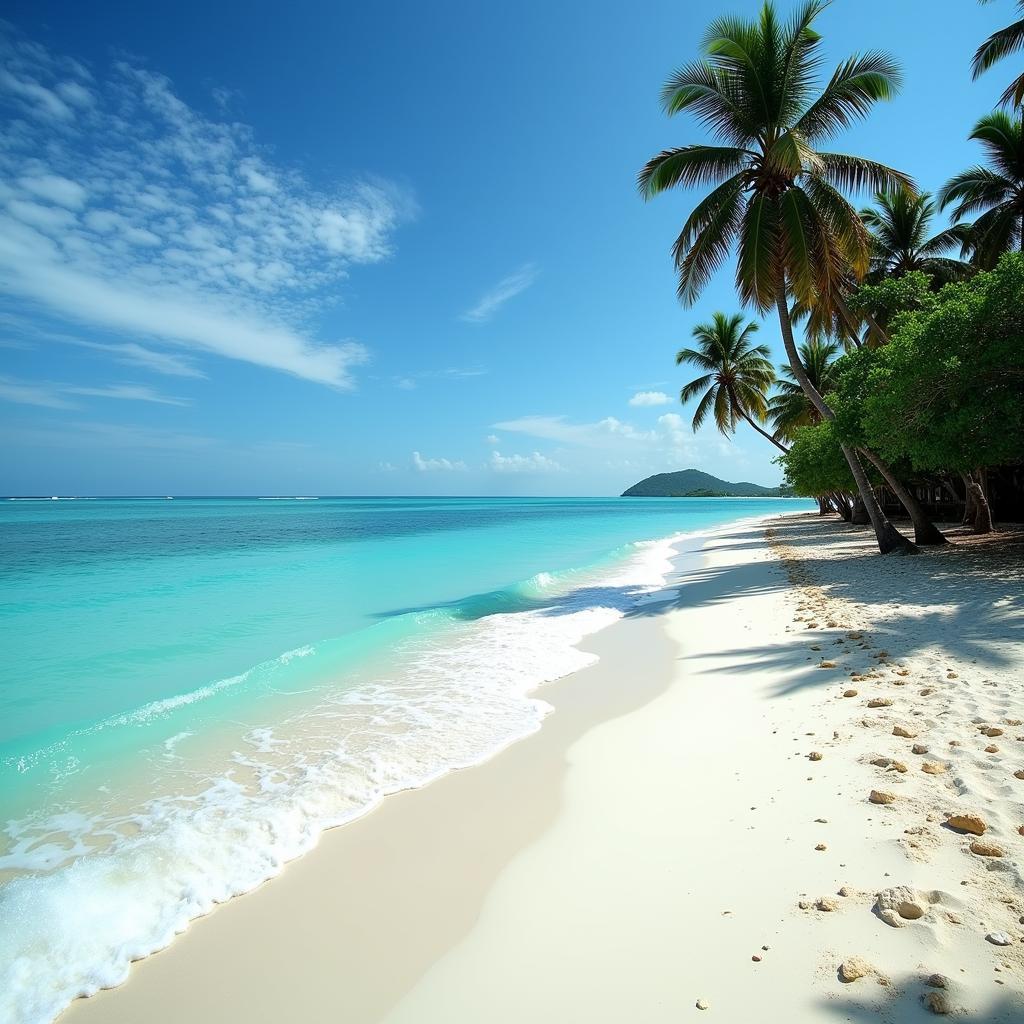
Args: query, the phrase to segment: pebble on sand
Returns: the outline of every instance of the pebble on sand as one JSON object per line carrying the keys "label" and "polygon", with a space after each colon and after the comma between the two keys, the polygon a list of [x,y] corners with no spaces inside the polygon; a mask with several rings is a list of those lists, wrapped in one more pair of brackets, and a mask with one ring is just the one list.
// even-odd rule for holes
{"label": "pebble on sand", "polygon": [[928,753],[929,747],[925,744],[919,743],[915,743],[912,748],[912,753],[918,755],[922,755]]}
{"label": "pebble on sand", "polygon": [[955,830],[979,836],[983,835],[987,828],[987,825],[981,817],[975,814],[951,814],[947,816],[946,822],[947,826]]}
{"label": "pebble on sand", "polygon": [[855,697],[858,695],[858,691],[855,689],[846,689],[843,694],[844,697]]}
{"label": "pebble on sand", "polygon": [[893,705],[894,701],[888,698],[874,698],[869,700],[867,706],[870,708],[888,707]]}
{"label": "pebble on sand", "polygon": [[1003,731],[1000,727],[991,726],[982,730],[984,734],[989,737],[995,737],[1003,735]]}
{"label": "pebble on sand", "polygon": [[902,927],[905,920],[916,920],[924,916],[928,908],[920,902],[915,891],[906,886],[897,886],[878,892],[876,899],[876,905],[879,916],[882,920],[894,927]]}
{"label": "pebble on sand", "polygon": [[817,751],[813,751],[808,754],[808,759],[812,761],[821,761],[823,758],[823,754]]}
{"label": "pebble on sand", "polygon": [[933,988],[944,989],[948,987],[948,980],[944,975],[937,973],[932,973],[927,979],[925,984]]}
{"label": "pebble on sand", "polygon": [[951,1013],[951,1006],[948,998],[944,992],[938,991],[927,992],[923,997],[924,1006],[933,1013],[939,1015],[945,1015]]}
{"label": "pebble on sand", "polygon": [[901,725],[897,725],[893,727],[892,735],[903,738],[908,738],[912,739],[917,736],[917,732]]}
{"label": "pebble on sand", "polygon": [[840,979],[846,983],[851,983],[861,978],[874,974],[875,970],[871,964],[859,956],[852,956],[843,961],[840,965],[838,971]]}
{"label": "pebble on sand", "polygon": [[880,791],[872,789],[869,794],[869,801],[875,804],[884,805],[890,804],[894,802],[896,798],[895,794],[884,791]]}
{"label": "pebble on sand", "polygon": [[973,840],[970,845],[970,851],[977,856],[990,857],[1003,857],[1005,852],[1002,847],[992,842],[983,840]]}
{"label": "pebble on sand", "polygon": [[1012,940],[1007,933],[998,931],[988,933],[985,937],[986,941],[998,946],[1008,946],[1012,944]]}
{"label": "pebble on sand", "polygon": [[928,774],[935,775],[942,774],[947,771],[947,767],[944,763],[938,762],[924,762],[921,767],[922,771]]}
{"label": "pebble on sand", "polygon": [[695,1004],[697,1009],[704,1010],[709,1009],[709,1004],[706,1000],[702,999],[698,999]]}

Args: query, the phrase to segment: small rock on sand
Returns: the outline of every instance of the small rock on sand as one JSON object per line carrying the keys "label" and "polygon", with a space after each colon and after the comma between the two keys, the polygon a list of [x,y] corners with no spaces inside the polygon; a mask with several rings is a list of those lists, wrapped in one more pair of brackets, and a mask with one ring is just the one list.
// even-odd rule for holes
{"label": "small rock on sand", "polygon": [[995,737],[1003,735],[1003,730],[1000,728],[992,726],[994,727],[988,727],[983,730],[984,734],[989,737]]}
{"label": "small rock on sand", "polygon": [[892,759],[887,757],[879,757],[872,759],[870,763],[874,766],[884,768],[888,768],[892,763]]}
{"label": "small rock on sand", "polygon": [[838,891],[839,895],[843,897],[850,897],[854,895],[854,890],[850,886],[844,885]]}
{"label": "small rock on sand", "polygon": [[837,667],[835,661],[826,660],[822,660],[819,665],[819,668],[824,669],[828,669]]}
{"label": "small rock on sand", "polygon": [[1004,852],[1003,848],[993,842],[982,840],[974,840],[970,845],[970,851],[977,856],[992,857],[1004,857]]}
{"label": "small rock on sand", "polygon": [[928,745],[920,743],[915,743],[912,748],[912,752],[916,755],[922,755],[928,753]]}
{"label": "small rock on sand", "polygon": [[815,846],[815,850],[820,852],[821,851],[825,851],[827,848],[826,844],[820,843]]}
{"label": "small rock on sand", "polygon": [[935,775],[943,774],[947,771],[947,767],[944,763],[938,762],[924,762],[921,767],[922,771],[928,774]]}
{"label": "small rock on sand", "polygon": [[1001,946],[1008,946],[1012,944],[1012,940],[1008,934],[1004,932],[995,931],[988,933],[985,937],[987,941],[994,945]]}
{"label": "small rock on sand", "polygon": [[944,989],[948,987],[948,980],[944,975],[937,973],[932,973],[926,980],[925,984],[933,988]]}
{"label": "small rock on sand", "polygon": [[819,752],[813,751],[808,755],[808,759],[812,761],[820,761],[823,759],[823,755]]}
{"label": "small rock on sand", "polygon": [[1024,770],[1018,770],[1014,772],[1014,777],[1020,780],[1024,780]]}
{"label": "small rock on sand", "polygon": [[839,910],[839,905],[838,901],[831,897],[820,897],[815,904],[815,908],[820,911],[829,912],[833,912]]}
{"label": "small rock on sand", "polygon": [[985,753],[998,753],[998,746],[991,744],[985,748]]}
{"label": "small rock on sand", "polygon": [[867,706],[870,708],[888,707],[893,705],[893,700],[888,698],[874,698],[869,700]]}
{"label": "small rock on sand", "polygon": [[895,794],[883,791],[871,790],[869,794],[869,801],[875,804],[884,805],[893,803],[896,799]]}
{"label": "small rock on sand", "polygon": [[695,1004],[697,1009],[704,1010],[709,1009],[709,1004],[706,1000],[702,999],[698,999]]}
{"label": "small rock on sand", "polygon": [[874,967],[860,956],[852,956],[843,961],[840,965],[838,971],[840,979],[847,984],[875,973]]}
{"label": "small rock on sand", "polygon": [[893,727],[892,735],[903,738],[914,738],[918,735],[916,731],[900,725],[897,725]]}
{"label": "small rock on sand", "polygon": [[855,689],[847,689],[843,694],[844,697],[855,697],[858,695],[858,691]]}
{"label": "small rock on sand", "polygon": [[882,920],[894,927],[902,927],[904,920],[915,920],[924,916],[927,908],[919,901],[916,893],[907,886],[897,886],[882,891],[877,894],[876,901],[877,910]]}
{"label": "small rock on sand", "polygon": [[939,1015],[945,1015],[951,1013],[951,1008],[949,1000],[944,992],[936,991],[925,993],[923,1000],[925,1007],[933,1013]]}
{"label": "small rock on sand", "polygon": [[987,827],[986,823],[980,816],[973,814],[952,814],[947,817],[946,822],[947,826],[955,830],[980,836],[986,831]]}

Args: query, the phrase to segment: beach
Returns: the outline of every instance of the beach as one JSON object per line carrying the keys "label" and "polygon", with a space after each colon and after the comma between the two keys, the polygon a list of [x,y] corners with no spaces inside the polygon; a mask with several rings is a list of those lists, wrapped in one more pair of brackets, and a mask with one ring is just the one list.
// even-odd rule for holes
{"label": "beach", "polygon": [[133,966],[127,985],[74,1003],[61,1019],[73,1022],[326,1020],[359,1022],[670,1021],[707,1016],[734,1022],[784,1014],[786,1020],[911,1020],[931,1009],[989,1021],[1017,1020],[1024,1009],[1020,827],[1024,826],[1024,701],[1020,550],[966,540],[913,557],[878,559],[868,533],[811,515],[729,527],[679,542],[666,585],[579,646],[600,660],[537,691],[554,708],[538,731],[478,765],[393,797],[359,820],[325,834],[316,848],[267,884],[196,922],[167,949]]}

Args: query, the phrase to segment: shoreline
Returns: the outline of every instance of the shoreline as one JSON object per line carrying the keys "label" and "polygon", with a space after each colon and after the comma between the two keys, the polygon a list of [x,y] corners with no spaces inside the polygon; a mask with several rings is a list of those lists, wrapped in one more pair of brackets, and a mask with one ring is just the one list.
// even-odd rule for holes
{"label": "shoreline", "polygon": [[[556,707],[541,729],[484,762],[384,800],[370,815],[323,835],[318,846],[269,883],[191,925],[170,947],[134,966],[126,985],[71,1005],[61,1021],[266,1020],[282,1019],[406,1022],[547,1019],[670,1021],[692,1014],[699,999],[730,1020],[748,1019],[755,1006],[787,1010],[793,1019],[831,1019],[833,1014],[918,1008],[921,964],[897,955],[902,945],[952,978],[949,996],[997,1021],[1020,1008],[1019,950],[963,943],[943,912],[969,918],[964,892],[926,877],[924,851],[901,841],[895,813],[864,800],[880,771],[867,761],[872,745],[885,746],[880,733],[847,721],[859,702],[823,695],[823,682],[836,686],[843,676],[816,667],[796,604],[822,600],[838,618],[812,638],[832,643],[839,626],[868,635],[870,615],[845,597],[804,597],[803,562],[768,550],[759,527],[731,524],[701,541],[700,564],[679,565],[658,597],[579,645],[601,661],[542,688],[543,699]],[[779,520],[775,533],[803,532],[799,544],[857,549],[861,585],[894,563],[865,560],[864,534],[809,516]],[[870,913],[870,894],[888,880],[940,893],[914,928],[890,929]],[[836,959],[854,954],[869,958],[891,984],[840,986]],[[1005,1005],[995,1005],[977,979],[1002,958]],[[935,858],[942,876],[965,871],[960,845]],[[972,981],[954,976],[950,952]],[[807,762],[812,743],[824,752],[822,761]],[[852,657],[859,653],[850,640],[836,646]],[[831,900],[835,909],[813,910],[819,900]],[[899,658],[897,634],[885,639]],[[832,897],[844,885],[855,896]]]}

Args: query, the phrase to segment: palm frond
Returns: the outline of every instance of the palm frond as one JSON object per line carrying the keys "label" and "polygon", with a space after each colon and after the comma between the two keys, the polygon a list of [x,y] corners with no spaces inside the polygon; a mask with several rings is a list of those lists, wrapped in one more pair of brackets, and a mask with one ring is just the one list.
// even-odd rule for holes
{"label": "palm frond", "polygon": [[686,187],[710,184],[719,184],[739,171],[753,155],[741,148],[692,145],[663,151],[653,158],[643,167],[638,176],[638,188],[644,198],[648,199],[670,188],[680,185]]}
{"label": "palm frond", "polygon": [[875,103],[892,98],[901,86],[901,70],[894,58],[880,51],[872,51],[859,56],[855,55],[840,64],[821,94],[794,125],[806,138],[812,141],[829,137],[851,126],[854,122],[865,118]]}

